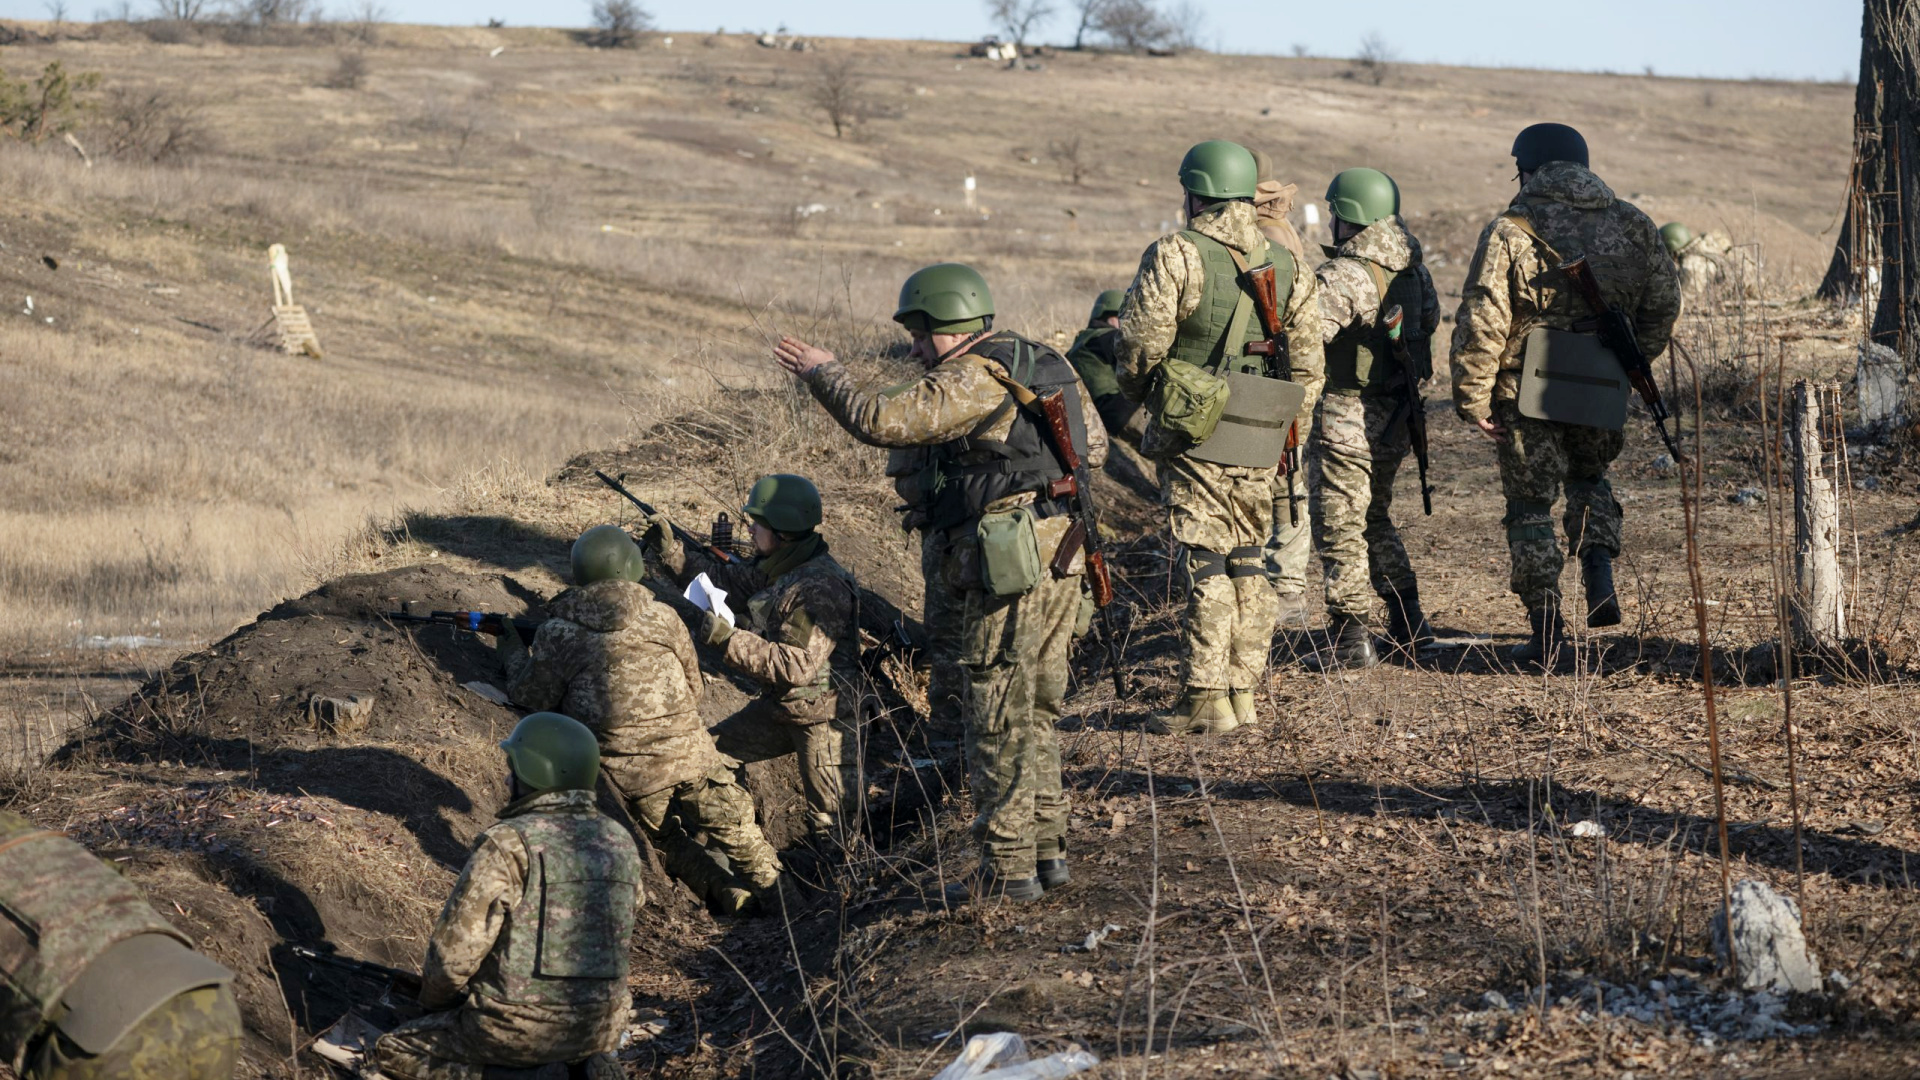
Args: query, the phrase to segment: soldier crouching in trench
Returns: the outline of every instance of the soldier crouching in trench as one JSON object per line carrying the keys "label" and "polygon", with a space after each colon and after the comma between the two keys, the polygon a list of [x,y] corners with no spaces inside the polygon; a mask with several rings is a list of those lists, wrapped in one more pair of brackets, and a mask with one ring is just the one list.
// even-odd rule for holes
{"label": "soldier crouching in trench", "polygon": [[629,832],[595,808],[600,747],[592,731],[571,718],[555,713],[532,713],[501,744],[511,769],[512,799],[477,843],[434,925],[421,977],[420,1004],[433,1011],[377,1038],[370,1062],[387,1080],[616,1080],[624,1074],[612,1058],[629,1013],[627,950],[636,908],[643,900],[640,856]]}

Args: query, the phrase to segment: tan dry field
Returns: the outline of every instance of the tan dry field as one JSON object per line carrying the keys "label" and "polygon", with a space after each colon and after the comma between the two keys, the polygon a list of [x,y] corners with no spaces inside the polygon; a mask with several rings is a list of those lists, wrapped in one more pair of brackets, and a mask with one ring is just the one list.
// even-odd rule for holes
{"label": "tan dry field", "polygon": [[[797,329],[894,378],[887,316],[899,277],[927,261],[965,257],[988,272],[1009,325],[1042,337],[1071,332],[1096,289],[1120,284],[1178,204],[1172,166],[1195,138],[1223,135],[1266,148],[1311,197],[1339,167],[1366,162],[1396,174],[1443,291],[1456,291],[1477,230],[1511,193],[1508,141],[1520,125],[1551,117],[1587,131],[1601,175],[1656,217],[1721,228],[1765,255],[1764,300],[1708,305],[1683,330],[1709,379],[1701,543],[1728,769],[1733,870],[1800,896],[1814,949],[1847,985],[1771,1007],[1719,983],[1704,938],[1720,883],[1677,482],[1639,418],[1615,477],[1629,519],[1622,576],[1629,621],[1550,678],[1513,671],[1499,651],[1524,625],[1507,593],[1492,456],[1435,403],[1436,515],[1421,518],[1408,480],[1399,515],[1437,624],[1466,642],[1431,659],[1329,680],[1292,663],[1316,637],[1282,637],[1260,728],[1190,745],[1142,737],[1138,723],[1175,685],[1177,620],[1153,506],[1119,482],[1111,488],[1136,696],[1119,702],[1086,649],[1064,726],[1076,885],[1032,907],[940,914],[920,901],[966,869],[968,804],[955,734],[913,723],[916,679],[895,666],[879,681],[867,760],[874,845],[825,890],[802,890],[787,918],[717,924],[659,880],[634,955],[636,1005],[656,1018],[624,1056],[636,1076],[930,1075],[968,1033],[1016,1029],[1047,1050],[1082,1044],[1109,1059],[1092,1076],[1914,1076],[1919,943],[1910,877],[1920,745],[1912,707],[1913,468],[1898,448],[1865,448],[1846,509],[1859,650],[1791,682],[1798,769],[1789,785],[1771,659],[1773,518],[1784,501],[1730,502],[1766,480],[1763,374],[1845,378],[1855,331],[1833,313],[1794,303],[1822,269],[1846,164],[1850,87],[1403,67],[1379,88],[1346,77],[1343,61],[1064,55],[1012,72],[936,43],[828,42],[805,54],[694,34],[620,53],[584,49],[559,31],[386,28],[361,89],[331,90],[332,45],[157,44],[115,27],[97,39],[0,50],[9,73],[51,60],[199,102],[217,147],[178,166],[78,162],[54,150],[0,152],[0,275],[36,309],[0,324],[6,387],[4,645],[17,761],[86,722],[50,768],[21,770],[6,787],[13,804],[111,854],[241,975],[250,1075],[316,1075],[300,1046],[367,990],[289,962],[285,943],[323,939],[386,962],[413,963],[462,850],[500,800],[489,747],[511,715],[459,688],[494,673],[484,639],[394,630],[375,613],[399,599],[537,610],[581,526],[631,517],[585,470],[605,466],[696,527],[765,470],[793,468],[821,478],[836,548],[870,586],[912,605],[918,552],[895,531],[879,464],[767,368],[767,338]],[[288,358],[244,343],[268,304],[264,246],[284,242],[328,358]],[[844,141],[809,102],[822,60],[854,58],[872,114]],[[310,695],[370,691],[381,703],[365,731],[327,730],[304,716]],[[1092,174],[1068,184],[1048,147],[1078,135]],[[754,776],[770,830],[786,828],[776,769]],[[168,645],[76,651],[77,639],[136,635]],[[717,720],[740,696],[717,678],[706,711]],[[1095,953],[1062,951],[1109,922],[1118,928]],[[1747,1039],[1783,1016],[1807,1032]]]}

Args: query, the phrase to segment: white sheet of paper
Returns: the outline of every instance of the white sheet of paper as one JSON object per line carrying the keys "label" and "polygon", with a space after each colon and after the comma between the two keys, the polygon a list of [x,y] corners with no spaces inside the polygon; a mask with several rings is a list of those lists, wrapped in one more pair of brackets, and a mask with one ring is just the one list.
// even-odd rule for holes
{"label": "white sheet of paper", "polygon": [[689,584],[684,593],[685,598],[691,601],[703,610],[714,612],[732,627],[737,625],[736,617],[725,601],[729,593],[719,588],[704,572],[697,575]]}

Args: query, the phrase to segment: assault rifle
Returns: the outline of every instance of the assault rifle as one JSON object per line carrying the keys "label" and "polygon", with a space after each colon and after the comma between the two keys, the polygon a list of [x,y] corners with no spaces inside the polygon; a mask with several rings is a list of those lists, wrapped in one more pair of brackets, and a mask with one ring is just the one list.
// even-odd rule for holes
{"label": "assault rifle", "polygon": [[[1288,334],[1282,325],[1278,302],[1277,273],[1273,264],[1269,262],[1261,266],[1242,270],[1243,283],[1250,291],[1265,339],[1246,344],[1245,354],[1266,357],[1269,377],[1293,380]],[[1290,524],[1297,528],[1300,524],[1299,504],[1305,497],[1298,492],[1297,477],[1300,465],[1298,423],[1297,417],[1289,422],[1281,468],[1287,481]]]}
{"label": "assault rifle", "polygon": [[420,975],[406,970],[342,956],[330,950],[298,945],[290,947],[293,955],[307,962],[375,980],[383,981],[404,992],[417,994],[421,986]]}
{"label": "assault rifle", "polygon": [[1427,516],[1432,516],[1432,494],[1435,488],[1428,480],[1430,450],[1425,407],[1419,384],[1419,377],[1408,345],[1402,334],[1404,315],[1401,305],[1396,304],[1389,309],[1384,319],[1393,355],[1405,379],[1404,405],[1406,409],[1409,440],[1417,462],[1424,511]]}
{"label": "assault rifle", "polygon": [[425,615],[401,611],[386,612],[387,619],[401,623],[445,625],[470,631],[498,636],[504,632],[504,624],[510,623],[523,640],[530,639],[541,625],[538,621],[516,618],[502,614],[477,611],[434,611]]}
{"label": "assault rifle", "polygon": [[1117,695],[1124,700],[1128,695],[1111,608],[1115,596],[1100,534],[1097,508],[1092,498],[1089,472],[1073,441],[1064,391],[1057,389],[1041,397],[1026,391],[1042,414],[1056,450],[1068,472],[1048,487],[1050,497],[1067,499],[1074,520],[1060,544],[1050,569],[1063,578],[1077,548],[1085,551],[1085,570],[1101,625],[1101,636]]}
{"label": "assault rifle", "polygon": [[[724,563],[733,563],[741,561],[738,555],[716,544],[701,539],[697,535],[675,523],[669,522],[673,532],[683,545],[704,551]],[[636,496],[620,482],[603,471],[596,470],[594,476],[630,502],[643,513],[651,517],[659,515],[656,509]]]}
{"label": "assault rifle", "polygon": [[1557,268],[1568,275],[1597,317],[1597,330],[1600,341],[1620,361],[1631,384],[1649,410],[1657,429],[1674,460],[1678,462],[1681,456],[1677,443],[1665,426],[1670,414],[1661,398],[1649,361],[1641,349],[1629,316],[1606,301],[1587,258],[1582,256]]}

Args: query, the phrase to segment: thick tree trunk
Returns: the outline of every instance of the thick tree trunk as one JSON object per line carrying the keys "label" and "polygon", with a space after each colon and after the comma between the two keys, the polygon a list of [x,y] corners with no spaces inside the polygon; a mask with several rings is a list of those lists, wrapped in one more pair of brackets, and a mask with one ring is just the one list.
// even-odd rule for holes
{"label": "thick tree trunk", "polygon": [[[1856,137],[1852,150],[1854,155],[1847,188],[1843,196],[1843,218],[1840,233],[1828,268],[1817,293],[1820,298],[1832,301],[1855,302],[1860,284],[1857,279],[1860,253],[1855,250],[1858,238],[1871,235],[1871,228],[1856,229],[1856,217],[1863,208],[1861,200],[1856,197],[1863,163],[1863,148]],[[1856,89],[1856,126],[1879,114],[1876,90],[1881,83],[1875,39],[1869,31],[1872,10],[1877,0],[1865,0],[1866,13],[1863,18],[1861,58]]]}

